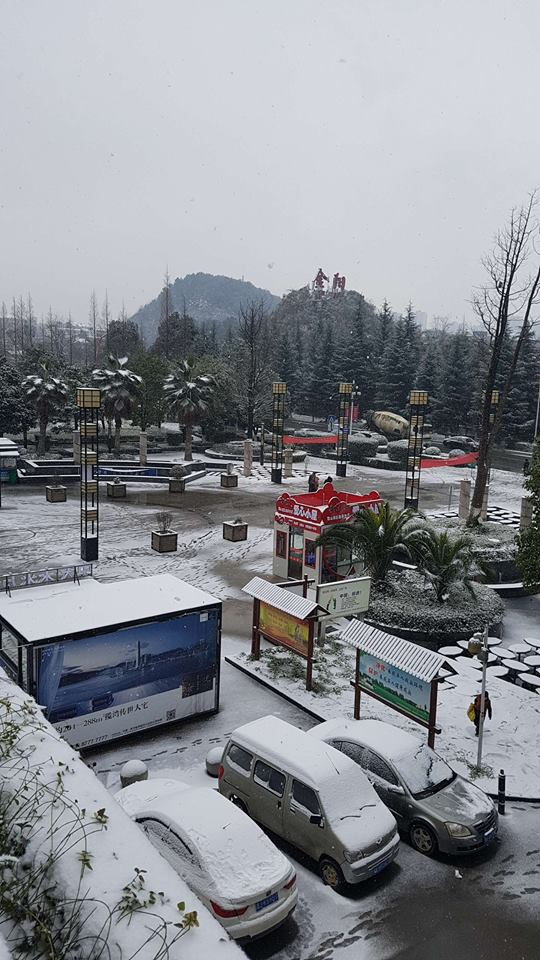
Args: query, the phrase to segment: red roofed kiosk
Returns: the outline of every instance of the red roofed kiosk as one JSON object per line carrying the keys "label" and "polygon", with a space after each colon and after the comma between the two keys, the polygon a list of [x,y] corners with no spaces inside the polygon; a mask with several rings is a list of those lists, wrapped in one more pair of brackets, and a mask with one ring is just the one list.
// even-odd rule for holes
{"label": "red roofed kiosk", "polygon": [[336,491],[331,482],[327,482],[317,492],[295,495],[284,493],[277,499],[274,522],[273,574],[283,579],[290,578],[299,580],[306,576],[317,583],[331,582],[360,572],[352,566],[350,551],[334,545],[316,548],[314,542],[321,533],[330,529],[333,525],[351,522],[358,511],[362,509],[378,510],[383,501],[379,493],[375,491],[362,495]]}

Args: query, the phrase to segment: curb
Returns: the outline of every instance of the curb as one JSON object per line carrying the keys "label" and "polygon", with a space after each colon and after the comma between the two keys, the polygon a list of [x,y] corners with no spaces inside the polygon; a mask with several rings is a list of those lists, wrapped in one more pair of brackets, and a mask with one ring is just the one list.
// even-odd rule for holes
{"label": "curb", "polygon": [[[291,696],[281,691],[277,686],[263,678],[255,675],[252,671],[242,666],[226,655],[223,660],[230,665],[266,688],[270,690],[317,721],[324,722],[325,717],[306,707]],[[517,803],[540,804],[540,797],[536,798],[519,796],[508,796],[504,799],[509,803],[513,802]],[[498,799],[498,793],[493,793],[488,791],[484,791],[495,803]]]}

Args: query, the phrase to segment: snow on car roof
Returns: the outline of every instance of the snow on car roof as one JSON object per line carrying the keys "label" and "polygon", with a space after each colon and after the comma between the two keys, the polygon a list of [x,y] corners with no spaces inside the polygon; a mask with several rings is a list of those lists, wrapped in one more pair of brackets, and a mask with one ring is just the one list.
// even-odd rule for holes
{"label": "snow on car roof", "polygon": [[292,869],[287,859],[274,845],[258,825],[228,800],[210,787],[189,788],[181,782],[159,779],[133,784],[115,797],[132,817],[153,816],[174,829],[175,825],[197,850],[207,875],[208,883],[202,892],[213,898],[231,901],[250,899],[284,881]]}
{"label": "snow on car roof", "polygon": [[13,591],[12,595],[0,595],[0,617],[29,642],[82,633],[155,617],[178,614],[186,611],[219,604],[220,600],[170,574],[103,583],[91,578],[81,580],[79,584],[74,583],[52,584]]}
{"label": "snow on car roof", "polygon": [[338,773],[345,773],[355,766],[351,760],[323,742],[309,736],[303,731],[277,717],[269,715],[241,726],[234,731],[231,738],[235,743],[261,756],[281,769],[285,765],[289,772],[307,784],[317,788]]}
{"label": "snow on car roof", "polygon": [[317,725],[309,731],[310,735],[325,740],[329,737],[350,737],[353,741],[358,742],[379,752],[385,757],[392,760],[405,756],[418,748],[420,739],[412,734],[389,723],[373,719],[357,720],[352,721],[340,718],[336,718]]}

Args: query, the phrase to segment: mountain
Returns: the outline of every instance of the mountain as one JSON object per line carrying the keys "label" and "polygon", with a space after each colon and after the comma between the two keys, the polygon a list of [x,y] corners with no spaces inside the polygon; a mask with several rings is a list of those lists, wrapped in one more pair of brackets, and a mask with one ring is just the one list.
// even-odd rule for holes
{"label": "mountain", "polygon": [[[203,273],[195,273],[175,280],[170,286],[171,304],[171,311],[184,311],[200,323],[221,325],[232,319],[237,319],[240,306],[250,301],[263,302],[267,311],[272,311],[280,301],[279,297],[246,281]],[[161,294],[152,301],[139,309],[130,319],[138,325],[146,343],[151,344],[156,339],[161,313]]]}

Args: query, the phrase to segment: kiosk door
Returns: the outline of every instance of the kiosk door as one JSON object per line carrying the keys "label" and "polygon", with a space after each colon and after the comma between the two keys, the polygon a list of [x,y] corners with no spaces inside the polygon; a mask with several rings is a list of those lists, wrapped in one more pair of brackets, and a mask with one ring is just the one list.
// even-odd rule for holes
{"label": "kiosk door", "polygon": [[288,567],[288,576],[292,579],[301,579],[303,574],[303,563],[304,541],[303,531],[295,527],[289,527],[289,544]]}

